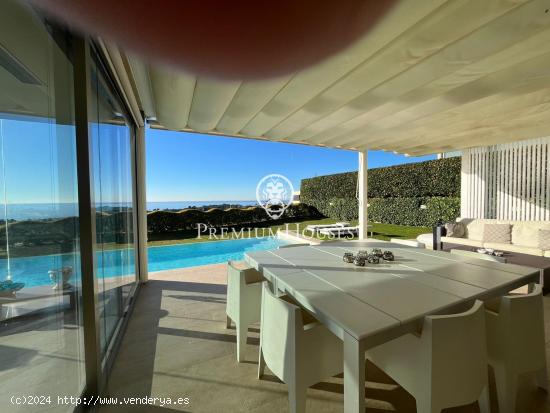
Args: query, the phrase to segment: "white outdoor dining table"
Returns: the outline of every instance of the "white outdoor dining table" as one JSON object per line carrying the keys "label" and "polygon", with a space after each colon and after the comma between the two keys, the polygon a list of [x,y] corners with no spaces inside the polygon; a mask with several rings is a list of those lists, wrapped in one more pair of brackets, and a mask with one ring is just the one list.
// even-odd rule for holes
{"label": "white outdoor dining table", "polygon": [[[290,295],[344,342],[344,407],[346,413],[365,412],[365,350],[420,328],[426,315],[451,313],[465,310],[476,299],[484,300],[502,295],[509,291],[530,283],[538,282],[540,272],[533,268],[509,264],[505,264],[458,256],[444,252],[413,248],[381,241],[368,240],[359,242],[333,242],[320,245],[245,253],[245,260],[257,269],[281,291]],[[395,254],[395,261],[358,267],[342,261],[343,253],[374,248],[390,250]]]}

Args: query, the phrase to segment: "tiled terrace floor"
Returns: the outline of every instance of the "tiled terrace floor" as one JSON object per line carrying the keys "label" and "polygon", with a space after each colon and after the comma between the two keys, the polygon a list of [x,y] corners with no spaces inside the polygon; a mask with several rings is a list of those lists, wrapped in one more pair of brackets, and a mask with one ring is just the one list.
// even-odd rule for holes
{"label": "tiled terrace floor", "polygon": [[[142,287],[108,385],[108,395],[115,397],[189,397],[190,404],[178,406],[162,406],[103,407],[100,412],[166,412],[177,411],[214,413],[219,412],[288,412],[286,386],[268,374],[262,381],[256,378],[258,346],[258,330],[249,333],[246,363],[236,363],[235,329],[225,329],[225,263],[189,269],[167,271],[150,274],[150,281]],[[414,399],[371,364],[367,364],[366,389],[367,413],[416,412]],[[328,380],[308,390],[307,406],[308,412],[343,412],[343,380],[337,377]],[[544,392],[533,387],[526,377],[522,382],[518,403],[518,412],[550,412],[550,404]],[[550,356],[550,297],[545,299],[547,351]],[[477,404],[445,411],[459,413],[478,412]],[[499,411],[493,406],[493,412]]]}

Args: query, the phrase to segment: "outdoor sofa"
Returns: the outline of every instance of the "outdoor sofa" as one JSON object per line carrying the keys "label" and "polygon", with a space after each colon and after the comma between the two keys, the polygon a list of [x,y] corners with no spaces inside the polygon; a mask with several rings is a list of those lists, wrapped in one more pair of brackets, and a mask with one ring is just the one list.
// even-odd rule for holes
{"label": "outdoor sofa", "polygon": [[[539,236],[548,234],[548,232],[538,230],[546,230],[550,231],[550,221],[517,221],[490,219],[457,218],[457,223],[461,223],[465,232],[461,237],[453,236],[442,236],[441,241],[443,244],[448,243],[470,247],[487,248],[514,253],[524,254],[542,257],[550,257],[550,246],[540,243]],[[507,224],[510,232],[507,234]],[[493,224],[500,224],[498,227]]]}
{"label": "outdoor sofa", "polygon": [[[550,242],[548,238],[550,231],[550,221],[517,221],[489,219],[458,218],[456,222],[462,224],[463,232],[462,236],[449,236],[448,230],[446,235],[441,237],[441,248],[446,251],[460,249],[468,251],[475,251],[479,248],[490,249],[497,251],[503,251],[505,262],[509,263],[537,268],[540,272],[540,283],[543,287],[544,294],[550,293]],[[422,234],[416,240],[426,242],[428,238],[432,238],[433,234]],[[495,242],[495,238],[503,238],[499,242]]]}

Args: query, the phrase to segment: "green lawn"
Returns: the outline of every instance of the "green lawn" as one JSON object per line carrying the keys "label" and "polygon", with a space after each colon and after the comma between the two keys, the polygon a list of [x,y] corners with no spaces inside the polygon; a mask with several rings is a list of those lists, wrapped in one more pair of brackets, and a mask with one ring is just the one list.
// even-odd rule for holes
{"label": "green lawn", "polygon": [[407,226],[390,224],[386,224],[374,223],[372,229],[373,233],[373,237],[378,239],[385,240],[389,240],[390,238],[411,239],[416,239],[417,236],[424,233],[431,233],[432,229],[428,227],[419,227]]}
{"label": "green lawn", "polygon": [[[390,238],[415,239],[419,234],[431,232],[431,228],[425,227],[417,227],[387,224],[374,223],[370,229],[373,233],[373,238],[384,240],[389,240]],[[253,231],[249,234],[245,231],[244,238],[259,236],[266,236],[272,234],[276,234],[279,229],[283,230],[287,228],[292,231],[303,231],[307,225],[314,224],[330,224],[338,221],[327,217],[326,219],[312,220],[295,223],[273,225],[262,228],[257,228],[257,234]],[[186,231],[186,233],[157,235],[147,243],[152,246],[186,243],[190,243],[212,241],[207,235],[198,240],[196,231]],[[352,225],[357,225],[357,220],[349,222]],[[226,236],[224,239],[231,238]]]}
{"label": "green lawn", "polygon": [[[369,237],[372,231],[372,237],[381,240],[390,240],[391,238],[410,239],[416,239],[417,236],[424,233],[431,233],[432,229],[428,227],[418,227],[399,225],[389,224],[373,223],[372,226],[369,230]],[[297,224],[299,226],[299,230],[303,230],[308,224],[329,224],[337,222],[336,220],[329,218],[325,219],[313,221],[308,221],[296,224],[295,223],[289,224],[289,229],[294,230]],[[349,223],[353,226],[358,225],[358,220],[354,220]],[[285,229],[284,225],[270,227],[270,228]],[[272,231],[276,232],[275,229]]]}

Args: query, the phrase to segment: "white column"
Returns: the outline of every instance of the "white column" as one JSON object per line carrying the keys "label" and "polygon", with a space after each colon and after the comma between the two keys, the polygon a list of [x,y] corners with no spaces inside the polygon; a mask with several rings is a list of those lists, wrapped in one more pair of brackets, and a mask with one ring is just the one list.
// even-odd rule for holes
{"label": "white column", "polygon": [[368,201],[367,190],[368,186],[367,184],[368,150],[358,152],[359,156],[358,179],[358,185],[359,221],[359,239],[367,239],[368,235],[368,230],[367,226],[368,220],[368,214],[367,207]]}
{"label": "white column", "polygon": [[471,191],[471,173],[470,169],[471,149],[466,149],[462,151],[461,164],[461,212],[460,217],[472,217],[471,210],[471,197],[470,199]]}
{"label": "white column", "polygon": [[136,130],[136,200],[138,216],[137,226],[139,263],[140,268],[139,279],[140,282],[148,282],[147,237],[147,218],[146,195],[146,172],[145,137],[145,126],[139,126]]}

